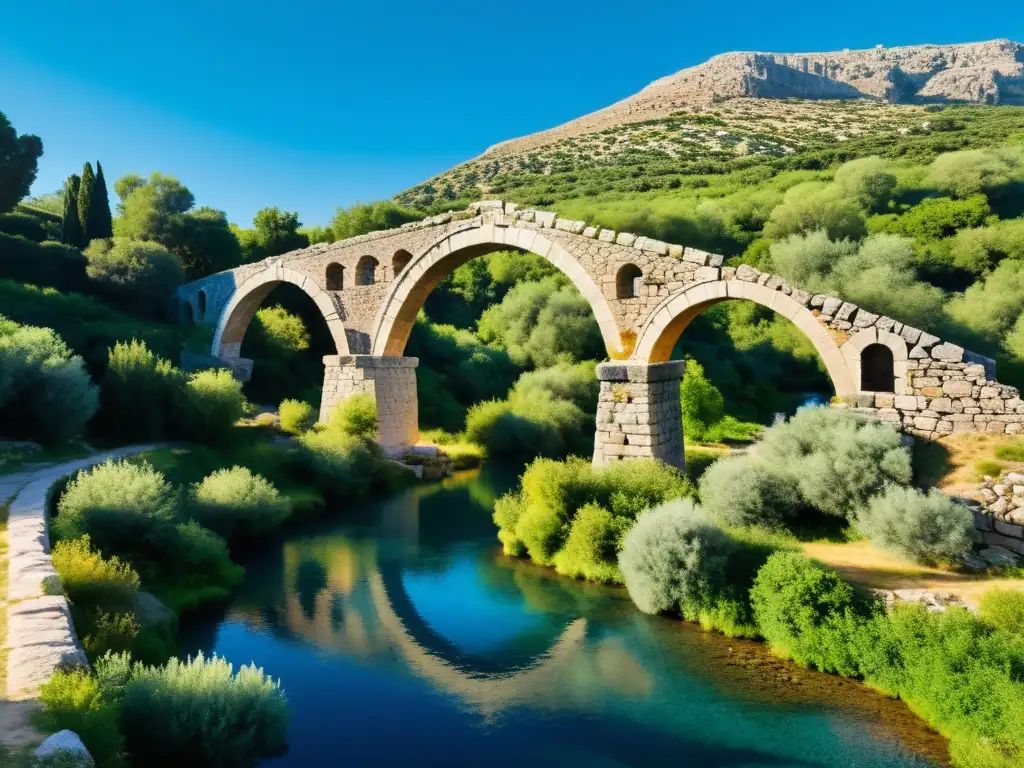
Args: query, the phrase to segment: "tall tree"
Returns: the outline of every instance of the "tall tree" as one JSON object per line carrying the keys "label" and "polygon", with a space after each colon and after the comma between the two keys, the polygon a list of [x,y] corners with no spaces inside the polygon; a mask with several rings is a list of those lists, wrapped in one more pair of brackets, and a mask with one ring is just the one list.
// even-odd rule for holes
{"label": "tall tree", "polygon": [[14,208],[27,194],[36,176],[38,159],[43,153],[42,141],[35,135],[18,135],[5,115],[0,111],[0,213],[4,213]]}
{"label": "tall tree", "polygon": [[85,240],[79,216],[78,201],[81,180],[78,175],[72,174],[65,183],[64,192],[62,225],[61,230],[61,242],[76,247],[81,247],[85,245]]}
{"label": "tall tree", "polygon": [[77,201],[79,218],[84,239],[87,243],[90,238],[88,226],[93,197],[93,192],[95,184],[95,176],[90,162],[86,162],[84,165],[78,192],[78,199]]}
{"label": "tall tree", "polygon": [[88,239],[107,239],[113,236],[112,219],[108,192],[103,171],[101,164],[97,161],[97,168],[88,218],[85,228]]}

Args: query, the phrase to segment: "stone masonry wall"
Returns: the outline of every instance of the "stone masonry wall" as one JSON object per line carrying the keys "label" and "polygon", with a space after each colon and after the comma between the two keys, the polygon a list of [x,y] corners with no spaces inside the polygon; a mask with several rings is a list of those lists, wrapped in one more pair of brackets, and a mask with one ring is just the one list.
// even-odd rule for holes
{"label": "stone masonry wall", "polygon": [[684,452],[679,389],[685,366],[683,361],[653,364],[603,363],[596,366],[600,389],[597,413],[593,465],[600,466],[626,458],[653,457],[680,469],[684,469]]}
{"label": "stone masonry wall", "polygon": [[399,456],[418,441],[418,406],[415,371],[419,359],[407,357],[375,357],[366,355],[324,356],[325,372],[320,414],[320,421],[326,423],[334,406],[350,395],[361,393],[370,394],[376,402],[379,431],[378,441],[388,455]]}

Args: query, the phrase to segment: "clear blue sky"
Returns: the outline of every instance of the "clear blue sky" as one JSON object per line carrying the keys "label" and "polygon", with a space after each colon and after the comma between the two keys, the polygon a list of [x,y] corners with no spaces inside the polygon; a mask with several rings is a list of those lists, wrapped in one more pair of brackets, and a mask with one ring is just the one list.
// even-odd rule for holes
{"label": "clear blue sky", "polygon": [[177,0],[173,2],[40,0],[2,3],[0,10],[0,106],[19,131],[39,134],[45,145],[34,193],[53,191],[86,160],[101,160],[110,182],[124,173],[160,171],[179,177],[203,204],[226,210],[232,220],[247,226],[258,208],[271,205],[298,212],[306,224],[326,224],[337,206],[387,197],[481,151],[494,142],[550,127],[628,96],[656,78],[729,50],[810,51],[906,44],[966,42],[1003,37],[1024,39],[1024,14],[1018,0],[994,0],[976,14],[949,0],[844,3],[684,2],[677,0],[505,2],[347,2],[324,0]]}

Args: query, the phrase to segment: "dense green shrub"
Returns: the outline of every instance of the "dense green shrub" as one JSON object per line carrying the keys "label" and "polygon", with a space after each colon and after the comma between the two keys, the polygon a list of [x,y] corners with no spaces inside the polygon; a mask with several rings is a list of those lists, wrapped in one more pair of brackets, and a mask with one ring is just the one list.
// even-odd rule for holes
{"label": "dense green shrub", "polygon": [[470,408],[466,420],[466,435],[469,440],[482,446],[489,456],[514,460],[530,459],[537,456],[559,458],[572,454],[580,455],[587,452],[586,428],[593,420],[572,402],[538,394],[530,399],[516,396],[504,401],[497,400],[482,402]]}
{"label": "dense green shrub", "polygon": [[44,706],[38,716],[39,725],[44,731],[53,732],[66,729],[74,732],[80,737],[99,768],[119,768],[124,765],[124,740],[118,726],[118,708],[104,696],[98,679],[83,668],[74,668],[69,670],[58,669],[40,691],[40,699]]}
{"label": "dense green shrub", "polygon": [[684,435],[687,439],[699,442],[706,439],[711,429],[721,421],[725,414],[725,405],[723,395],[705,376],[703,366],[689,358],[685,364],[685,375],[680,385],[680,398]]}
{"label": "dense green shrub", "polygon": [[903,445],[901,435],[890,425],[869,420],[849,410],[825,407],[801,408],[793,417],[766,430],[756,450],[757,457],[768,465],[783,467],[795,477],[804,503],[826,514],[851,520],[870,498],[883,490],[887,484],[908,486],[912,477],[909,451]]}
{"label": "dense green shrub", "polygon": [[182,436],[200,442],[221,442],[230,432],[235,423],[244,415],[246,403],[241,384],[227,369],[201,371],[191,374],[185,384],[179,424]]}
{"label": "dense green shrub", "polygon": [[21,211],[0,213],[0,233],[15,236],[21,236],[28,240],[39,243],[47,239],[48,232],[43,219]]}
{"label": "dense green shrub", "polygon": [[173,658],[163,667],[137,666],[123,686],[120,721],[129,751],[137,764],[207,766],[247,768],[262,759],[282,753],[287,745],[288,704],[280,685],[254,666],[243,666],[235,673],[232,664],[221,658],[206,659],[200,654],[185,662]]}
{"label": "dense green shrub", "polygon": [[996,629],[1024,637],[1024,592],[1010,589],[1002,589],[994,586],[982,594],[979,604],[979,615],[982,620]]}
{"label": "dense green shrub", "polygon": [[370,438],[376,435],[378,430],[378,423],[376,403],[374,397],[365,393],[359,393],[348,396],[340,402],[331,410],[328,421],[328,428],[352,437],[365,438]]}
{"label": "dense green shrub", "polygon": [[578,510],[572,522],[564,547],[554,555],[553,564],[557,572],[567,576],[601,582],[621,583],[623,579],[621,571],[616,564],[617,554],[622,537],[632,524],[632,520],[626,517],[617,517],[605,509],[595,504],[588,504]]}
{"label": "dense green shrub", "polygon": [[93,660],[109,652],[130,652],[133,648],[141,629],[135,613],[131,611],[107,611],[95,606],[82,606],[72,605],[72,616],[75,629],[82,639],[82,646],[88,658]]}
{"label": "dense green shrub", "polygon": [[868,603],[857,598],[852,587],[836,573],[794,552],[780,552],[772,555],[758,573],[750,596],[756,622],[760,632],[776,654],[804,665],[812,665],[821,670],[851,676],[859,672],[851,640],[859,624],[872,609]]}
{"label": "dense green shrub", "polygon": [[172,607],[181,610],[194,607],[205,601],[219,601],[225,599],[233,589],[240,584],[244,575],[244,569],[232,562],[224,539],[194,521],[175,526],[176,541],[173,561],[164,563],[165,580],[170,586]]}
{"label": "dense green shrub", "polygon": [[177,559],[175,526],[180,510],[180,494],[151,465],[109,460],[96,468],[81,471],[67,487],[58,504],[58,514],[52,526],[58,538],[66,540],[88,535],[93,545],[106,555],[115,555],[129,563],[144,576],[158,574],[160,564]]}
{"label": "dense green shrub", "polygon": [[916,561],[928,564],[958,562],[971,550],[971,534],[974,528],[973,514],[969,509],[933,487],[927,494],[916,489],[890,486],[881,494],[870,499],[857,514],[855,522],[857,529],[879,546]]}
{"label": "dense green shrub", "polygon": [[[577,511],[590,504],[599,506],[615,516],[633,520],[643,510],[668,500],[692,494],[692,487],[682,474],[653,459],[639,459],[627,462],[618,462],[602,468],[594,468],[588,460],[572,458],[563,461],[536,459],[524,472],[519,490],[502,498],[495,506],[494,519],[499,528],[498,536],[508,554],[528,554],[535,563],[553,564],[555,556],[569,537]],[[612,558],[607,563],[613,566],[616,559]]]}
{"label": "dense green shrub", "polygon": [[308,432],[299,438],[301,470],[326,493],[335,498],[349,498],[365,494],[371,486],[374,474],[374,459],[363,440],[331,430],[320,432]]}
{"label": "dense green shrub", "polygon": [[236,466],[230,469],[218,470],[205,478],[193,487],[190,513],[197,522],[226,539],[255,537],[269,533],[279,527],[289,514],[289,503],[268,480],[244,467]]}
{"label": "dense green shrub", "polygon": [[53,565],[61,579],[65,593],[73,602],[130,605],[133,596],[140,586],[139,576],[129,563],[123,562],[116,556],[107,558],[92,549],[90,537],[86,534],[80,538],[60,541],[53,546],[52,553]]}
{"label": "dense green shrub", "polygon": [[118,301],[138,311],[161,317],[165,312],[165,307],[175,289],[185,281],[185,272],[178,257],[158,243],[115,238],[111,240],[94,240],[85,251],[87,262],[86,272],[90,279],[98,285],[102,291]]}
{"label": "dense green shrub", "polygon": [[300,400],[286,399],[279,404],[279,416],[280,428],[284,431],[296,435],[300,435],[312,428],[316,421],[317,415],[310,404]]}
{"label": "dense green shrub", "polygon": [[710,466],[701,477],[699,491],[702,505],[712,518],[724,525],[761,525],[771,528],[785,528],[792,524],[803,507],[803,502],[796,477],[785,468],[762,461],[754,455],[747,454],[722,458]]}
{"label": "dense green shrub", "polygon": [[0,425],[5,436],[27,438],[44,442],[54,442],[68,439],[81,433],[86,423],[97,410],[98,396],[80,357],[72,355],[65,342],[50,329],[19,325],[0,315]]}
{"label": "dense green shrub", "polygon": [[109,352],[106,370],[101,390],[101,407],[98,419],[105,434],[127,440],[161,439],[166,436],[170,424],[174,422],[182,399],[180,394],[184,376],[167,360],[159,357],[149,350],[145,343],[134,339],[129,342],[117,342]]}
{"label": "dense green shrub", "polygon": [[583,412],[591,414],[596,411],[599,389],[594,362],[585,361],[574,364],[560,363],[553,366],[523,373],[516,381],[510,393],[509,400],[523,405],[543,400],[560,400],[570,402]]}
{"label": "dense green shrub", "polygon": [[55,242],[35,242],[22,236],[0,233],[0,277],[37,286],[55,288],[61,290],[80,290],[87,284],[86,271],[86,259],[78,249]]}

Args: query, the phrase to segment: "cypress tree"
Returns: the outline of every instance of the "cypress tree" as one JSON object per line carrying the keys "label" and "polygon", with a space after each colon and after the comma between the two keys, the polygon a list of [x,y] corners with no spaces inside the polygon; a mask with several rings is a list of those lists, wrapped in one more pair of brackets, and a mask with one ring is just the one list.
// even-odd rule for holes
{"label": "cypress tree", "polygon": [[91,164],[87,161],[84,166],[79,187],[77,202],[79,219],[83,238],[87,244],[89,239],[88,232],[88,226],[90,211],[92,205],[93,191],[95,184],[95,178]]}
{"label": "cypress tree", "polygon": [[84,238],[79,217],[78,206],[78,197],[80,186],[80,177],[73,173],[65,183],[63,212],[61,234],[61,239],[65,244],[75,247],[82,247]]}
{"label": "cypress tree", "polygon": [[86,229],[86,234],[89,240],[96,239],[107,239],[112,237],[112,218],[108,193],[101,164],[97,161],[97,167],[92,197]]}

